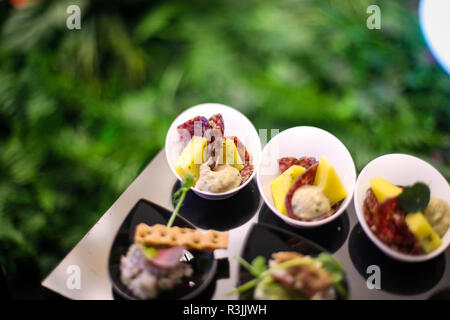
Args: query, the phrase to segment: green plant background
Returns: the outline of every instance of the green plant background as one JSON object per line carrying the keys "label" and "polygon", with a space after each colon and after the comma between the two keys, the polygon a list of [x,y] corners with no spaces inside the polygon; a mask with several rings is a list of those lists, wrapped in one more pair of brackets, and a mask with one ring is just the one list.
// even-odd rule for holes
{"label": "green plant background", "polygon": [[[14,288],[39,282],[76,243],[109,207],[163,146],[166,132],[172,120],[186,107],[205,102],[218,102],[233,106],[246,114],[258,128],[286,128],[299,125],[314,125],[330,131],[347,145],[359,170],[374,157],[391,152],[404,152],[416,155],[432,163],[448,178],[450,174],[450,77],[437,65],[426,46],[418,24],[417,1],[331,0],[234,0],[202,1],[85,0],[55,1],[41,0],[21,8],[14,8],[10,5],[21,1],[1,1],[0,6],[0,260]],[[77,3],[82,11],[81,30],[71,31],[66,28],[66,7]],[[381,7],[381,30],[366,29],[367,7],[375,3]]]}

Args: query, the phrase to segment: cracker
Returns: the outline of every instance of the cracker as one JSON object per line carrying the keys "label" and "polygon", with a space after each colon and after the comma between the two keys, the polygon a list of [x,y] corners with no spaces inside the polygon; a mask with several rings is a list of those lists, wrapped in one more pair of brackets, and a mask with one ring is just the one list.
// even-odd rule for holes
{"label": "cracker", "polygon": [[134,242],[150,246],[154,245],[159,246],[168,246],[172,247],[177,246],[185,246],[190,249],[212,251],[216,249],[226,249],[228,246],[228,232],[219,232],[215,230],[202,231],[190,228],[173,227],[169,228],[164,225],[158,224],[151,226],[149,226],[141,222],[136,228]]}

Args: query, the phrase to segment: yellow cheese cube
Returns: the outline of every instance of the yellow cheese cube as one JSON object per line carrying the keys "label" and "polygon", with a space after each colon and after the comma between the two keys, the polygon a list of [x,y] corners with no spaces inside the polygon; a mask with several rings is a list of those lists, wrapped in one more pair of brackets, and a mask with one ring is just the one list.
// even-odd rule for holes
{"label": "yellow cheese cube", "polygon": [[185,177],[187,174],[191,174],[196,182],[200,174],[199,173],[200,165],[206,161],[205,157],[203,153],[207,145],[207,139],[202,137],[197,136],[193,136],[189,143],[183,150],[177,159],[174,165],[175,170],[181,177]]}
{"label": "yellow cheese cube", "polygon": [[287,214],[285,206],[285,199],[288,192],[290,188],[299,176],[307,170],[303,167],[298,165],[293,165],[274,180],[270,183],[273,198],[276,209],[283,214]]}
{"label": "yellow cheese cube", "polygon": [[429,223],[421,212],[411,213],[407,214],[405,219],[409,229],[418,239],[420,243],[424,249],[427,253],[431,252],[438,248],[442,243],[441,239],[437,233],[433,229]]}
{"label": "yellow cheese cube", "polygon": [[228,164],[234,167],[240,171],[242,170],[244,166],[243,163],[236,146],[233,140],[231,139],[225,139],[223,142],[222,155],[220,164]]}
{"label": "yellow cheese cube", "polygon": [[392,184],[386,180],[380,177],[377,177],[370,180],[370,186],[375,195],[377,199],[380,203],[386,199],[389,198],[397,197],[398,195],[402,193],[402,188],[396,186]]}
{"label": "yellow cheese cube", "polygon": [[326,157],[322,156],[319,162],[315,179],[314,185],[318,186],[328,199],[330,202],[331,207],[336,203],[347,197],[347,192],[333,167]]}

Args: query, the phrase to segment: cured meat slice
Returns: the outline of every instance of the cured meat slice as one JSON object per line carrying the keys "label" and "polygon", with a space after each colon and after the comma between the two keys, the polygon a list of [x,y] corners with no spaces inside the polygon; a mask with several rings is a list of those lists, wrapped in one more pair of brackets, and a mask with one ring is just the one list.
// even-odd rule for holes
{"label": "cured meat slice", "polygon": [[291,167],[291,166],[296,164],[297,160],[297,158],[293,157],[283,157],[278,160],[279,168],[282,173]]}
{"label": "cured meat slice", "polygon": [[228,137],[228,139],[233,139],[233,141],[238,151],[239,155],[241,159],[244,163],[244,167],[243,168],[240,172],[240,174],[242,178],[241,185],[245,183],[250,177],[254,171],[254,167],[251,163],[251,159],[250,155],[245,146],[236,136],[230,136],[232,137]]}
{"label": "cured meat slice", "polygon": [[213,160],[210,163],[210,168],[213,169],[218,165],[220,158],[219,160],[220,151],[223,147],[222,142],[223,144],[224,128],[224,123],[223,118],[221,114],[215,114],[209,118],[208,123],[209,129],[207,133],[207,137],[209,145],[208,146],[208,152]]}
{"label": "cured meat slice", "polygon": [[[208,123],[210,129],[217,130],[222,138],[224,134],[224,122],[223,118],[221,114],[215,114],[209,118]],[[211,143],[213,141],[212,139]]]}
{"label": "cured meat slice", "polygon": [[177,127],[177,130],[180,135],[182,141],[186,143],[189,142],[194,135],[200,136],[204,136],[205,132],[209,129],[209,124],[207,119],[206,118],[201,116],[198,116],[185,122]]}
{"label": "cured meat slice", "polygon": [[296,190],[301,187],[307,185],[312,185],[314,182],[317,171],[318,165],[317,163],[308,168],[302,175],[300,175],[291,187],[288,192],[285,199],[285,205],[288,216],[290,217],[298,220],[299,218],[294,214],[292,206],[292,198]]}
{"label": "cured meat slice", "polygon": [[420,254],[424,252],[418,240],[409,229],[406,223],[405,218],[406,215],[400,208],[396,197],[387,199],[381,203],[378,203],[372,190],[369,189],[366,194],[363,207],[365,218],[370,228],[378,238],[391,248],[397,251],[409,254]]}
{"label": "cured meat slice", "polygon": [[318,162],[317,161],[314,157],[303,157],[296,159],[298,158],[292,157],[283,157],[278,160],[279,168],[282,173],[288,169],[293,165],[299,165],[307,169]]}
{"label": "cured meat slice", "polygon": [[252,174],[254,170],[254,166],[252,164],[248,163],[246,163],[243,168],[240,172],[241,178],[242,178],[241,183],[241,185],[247,181],[250,177]]}

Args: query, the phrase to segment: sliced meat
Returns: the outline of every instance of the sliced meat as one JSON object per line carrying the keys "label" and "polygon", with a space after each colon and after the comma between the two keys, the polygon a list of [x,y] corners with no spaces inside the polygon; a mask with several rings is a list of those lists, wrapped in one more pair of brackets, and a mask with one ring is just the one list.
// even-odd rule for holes
{"label": "sliced meat", "polygon": [[223,118],[221,114],[216,114],[212,116],[211,116],[208,121],[209,127],[210,129],[217,130],[220,136],[224,137],[224,130],[225,132],[224,126],[224,122]]}
{"label": "sliced meat", "polygon": [[246,164],[251,162],[250,155],[245,146],[236,136],[231,136],[226,138],[231,139],[233,139],[233,141],[238,151],[240,157],[242,161]]}
{"label": "sliced meat", "polygon": [[319,162],[313,157],[303,157],[299,158],[291,157],[283,157],[278,160],[279,168],[282,173],[288,169],[293,165],[299,165],[307,169],[312,166]]}
{"label": "sliced meat", "polygon": [[158,250],[158,253],[156,257],[148,260],[150,263],[162,269],[171,268],[175,267],[180,261],[180,260],[183,255],[186,248],[187,247],[181,246],[176,246],[178,247],[173,247],[161,249]]}
{"label": "sliced meat", "polygon": [[246,163],[243,168],[240,172],[241,178],[242,178],[241,183],[241,185],[247,181],[250,177],[252,174],[254,170],[254,166],[252,164],[248,163]]}
{"label": "sliced meat", "polygon": [[195,135],[200,136],[204,136],[205,132],[209,129],[209,125],[208,121],[205,117],[199,116],[196,117],[185,122],[177,127],[177,130],[183,142],[187,143]]}
{"label": "sliced meat", "polygon": [[[273,278],[287,287],[297,291],[303,294],[309,298],[311,298],[320,292],[324,292],[329,289],[332,284],[332,278],[330,274],[319,267],[314,265],[301,265],[282,269],[275,271],[272,275]],[[296,252],[279,252],[273,254],[270,267],[277,265],[281,263],[295,259],[305,257],[301,254]]]}

